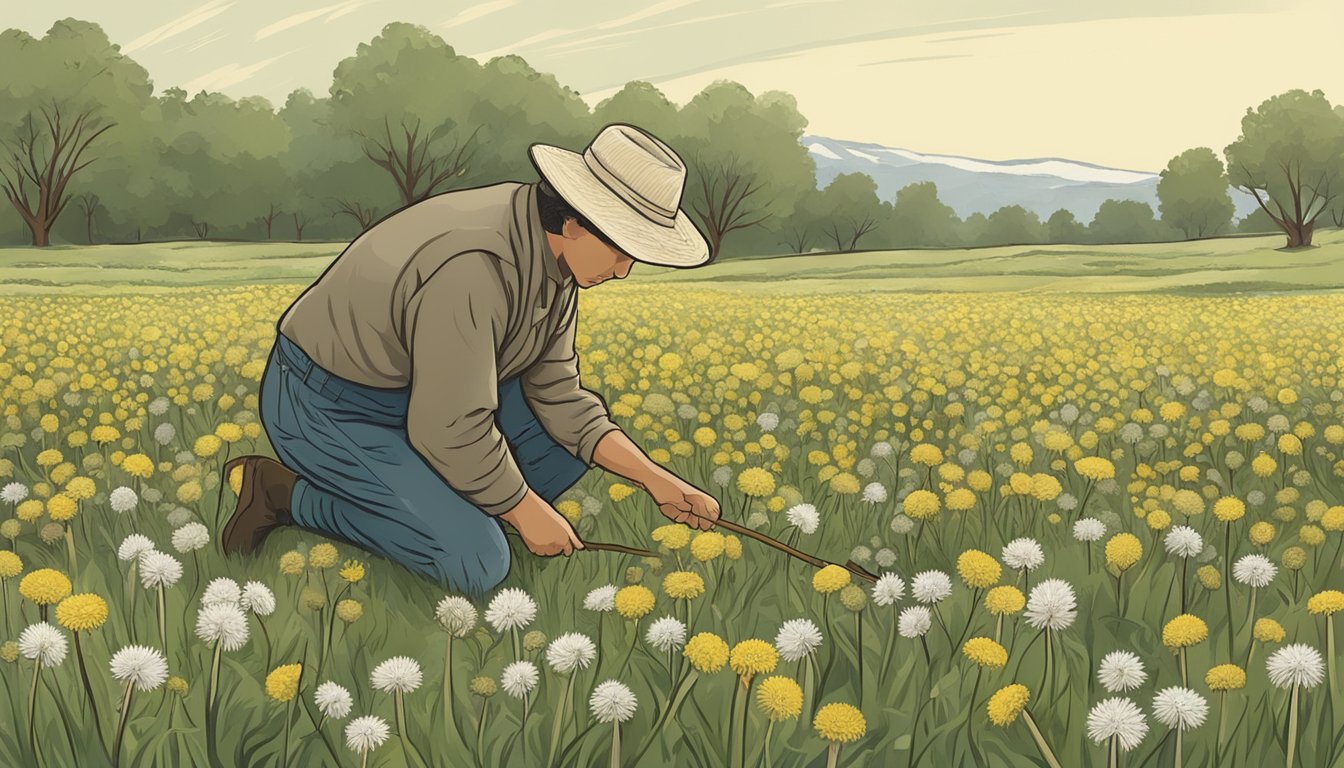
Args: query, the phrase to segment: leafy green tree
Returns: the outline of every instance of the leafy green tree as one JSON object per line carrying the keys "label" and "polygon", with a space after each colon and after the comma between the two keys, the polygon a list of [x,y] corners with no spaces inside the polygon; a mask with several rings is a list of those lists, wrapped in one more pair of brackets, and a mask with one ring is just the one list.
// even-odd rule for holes
{"label": "leafy green tree", "polygon": [[708,235],[712,259],[720,256],[726,239],[735,232],[760,226],[774,217],[788,215],[801,195],[816,186],[814,163],[800,142],[806,123],[792,96],[775,90],[755,96],[740,84],[721,80],[700,91],[679,113],[683,135],[670,143],[686,161],[689,169],[688,188],[684,199]]}
{"label": "leafy green tree", "polygon": [[876,182],[868,175],[860,173],[843,173],[838,175],[821,191],[818,206],[820,215],[817,220],[818,227],[824,239],[837,251],[852,251],[857,249],[861,240],[875,230],[889,214],[889,208],[878,199]]}
{"label": "leafy green tree", "polygon": [[1288,248],[1311,245],[1316,221],[1340,193],[1340,174],[1344,167],[1344,119],[1333,109],[1320,90],[1310,91],[1295,89],[1269,98],[1243,117],[1240,136],[1225,149],[1228,172],[1232,185],[1254,196],[1258,204],[1286,235]]}
{"label": "leafy green tree", "polygon": [[976,211],[970,214],[964,219],[960,228],[959,238],[963,245],[972,246],[983,244],[984,236],[988,223],[988,218],[981,212]]}
{"label": "leafy green tree", "polygon": [[146,71],[114,46],[98,25],[73,19],[58,20],[40,40],[16,28],[0,33],[0,133],[0,188],[27,228],[33,246],[48,246],[52,229],[88,175],[82,172],[105,156],[108,138],[117,126],[136,122],[153,93]]}
{"label": "leafy green tree", "polygon": [[594,125],[599,128],[612,123],[624,123],[637,126],[653,134],[676,148],[677,138],[680,134],[678,109],[662,92],[650,83],[642,81],[631,81],[614,94],[596,105],[593,112]]}
{"label": "leafy green tree", "polygon": [[961,223],[954,210],[939,199],[935,182],[925,181],[910,184],[898,190],[887,224],[887,238],[895,247],[929,247],[950,246],[957,243],[957,230]]}
{"label": "leafy green tree", "polygon": [[506,179],[530,180],[537,177],[527,154],[527,147],[534,142],[543,142],[580,152],[594,135],[592,116],[587,105],[576,91],[561,85],[553,75],[538,72],[515,54],[492,59],[481,67],[476,82],[471,85],[476,101],[470,113],[470,121],[479,147],[489,147],[488,152],[479,152],[462,177],[464,184],[490,183]]}
{"label": "leafy green tree", "polygon": [[1044,232],[1040,221],[1036,214],[1019,205],[1002,206],[989,216],[980,240],[985,245],[999,245],[1040,243],[1044,238]]}
{"label": "leafy green tree", "polygon": [[1069,210],[1061,208],[1057,210],[1050,216],[1045,225],[1047,243],[1079,243],[1083,241],[1086,235],[1086,227],[1076,219],[1075,215]]}
{"label": "leafy green tree", "polygon": [[1089,233],[1094,242],[1107,243],[1130,243],[1149,242],[1160,239],[1157,223],[1150,205],[1142,201],[1108,199],[1102,203],[1089,227]]}
{"label": "leafy green tree", "polygon": [[1241,233],[1269,233],[1282,231],[1277,222],[1263,208],[1257,208],[1238,221],[1237,231]]}
{"label": "leafy green tree", "polygon": [[1157,188],[1162,222],[1183,232],[1186,239],[1212,236],[1230,227],[1235,208],[1229,193],[1229,185],[1223,164],[1212,149],[1201,147],[1187,150],[1172,159],[1161,173]]}

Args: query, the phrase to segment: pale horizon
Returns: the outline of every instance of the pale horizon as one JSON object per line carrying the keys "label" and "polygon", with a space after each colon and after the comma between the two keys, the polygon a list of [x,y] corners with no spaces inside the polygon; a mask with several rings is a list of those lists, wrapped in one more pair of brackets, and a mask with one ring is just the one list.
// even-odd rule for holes
{"label": "pale horizon", "polygon": [[1236,137],[1246,109],[1290,88],[1321,89],[1333,102],[1344,100],[1344,72],[1334,59],[1336,30],[1344,26],[1344,4],[1327,0],[1185,0],[1137,0],[1119,8],[1081,8],[1065,0],[963,0],[903,9],[875,0],[666,0],[637,6],[612,0],[564,6],[532,0],[434,4],[404,0],[263,3],[258,0],[210,0],[200,3],[130,0],[113,12],[91,0],[7,9],[3,26],[42,36],[58,18],[75,17],[100,24],[112,40],[148,70],[158,93],[169,87],[267,97],[277,107],[298,87],[326,94],[334,66],[393,20],[419,24],[441,36],[460,53],[482,60],[514,52],[595,104],[630,80],[648,80],[679,105],[716,79],[735,79],[754,92],[784,89],[795,96],[812,135],[992,161],[1058,157],[1127,171],[1156,172],[1184,149],[1205,145],[1220,153]]}

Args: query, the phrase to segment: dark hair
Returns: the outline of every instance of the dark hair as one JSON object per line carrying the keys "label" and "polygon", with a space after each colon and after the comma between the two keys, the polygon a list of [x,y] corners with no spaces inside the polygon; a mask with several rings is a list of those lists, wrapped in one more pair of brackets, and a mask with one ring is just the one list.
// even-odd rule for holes
{"label": "dark hair", "polygon": [[540,222],[544,231],[554,234],[561,234],[565,220],[571,218],[583,228],[608,245],[619,250],[624,250],[595,226],[560,196],[556,190],[543,179],[537,185],[537,193]]}

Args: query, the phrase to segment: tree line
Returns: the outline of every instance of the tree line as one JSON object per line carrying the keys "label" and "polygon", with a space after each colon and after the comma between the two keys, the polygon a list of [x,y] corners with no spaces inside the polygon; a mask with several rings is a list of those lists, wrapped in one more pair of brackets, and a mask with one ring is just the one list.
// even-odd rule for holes
{"label": "tree line", "polygon": [[[791,95],[778,90],[754,94],[736,82],[716,81],[679,106],[647,82],[634,81],[591,109],[577,93],[513,54],[478,63],[421,26],[394,22],[337,64],[326,95],[297,88],[278,109],[265,99],[168,87],[157,94],[146,70],[128,56],[95,23],[65,18],[39,39],[14,28],[0,34],[0,185],[9,204],[0,219],[0,241],[38,245],[197,238],[347,240],[389,213],[435,194],[506,179],[535,180],[525,147],[538,140],[580,151],[603,124],[626,121],[663,137],[689,163],[684,204],[708,235],[714,255],[1060,242],[1142,242],[1207,237],[1237,231],[1283,231],[1289,246],[1308,245],[1318,223],[1344,224],[1338,176],[1344,164],[1344,108],[1330,106],[1321,92],[1289,91],[1246,111],[1241,136],[1220,155],[1207,148],[1190,149],[1171,160],[1158,183],[1159,211],[1142,202],[1108,199],[1089,223],[1061,208],[1045,220],[1018,204],[962,218],[940,200],[933,182],[913,183],[885,201],[867,174],[842,174],[818,189],[815,164],[800,141],[808,123]],[[1260,208],[1243,222],[1233,222],[1232,186],[1255,196]]]}

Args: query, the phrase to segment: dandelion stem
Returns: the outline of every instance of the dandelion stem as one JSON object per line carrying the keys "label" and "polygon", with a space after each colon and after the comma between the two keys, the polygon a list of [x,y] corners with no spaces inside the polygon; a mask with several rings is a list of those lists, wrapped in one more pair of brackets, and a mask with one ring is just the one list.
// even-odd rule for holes
{"label": "dandelion stem", "polygon": [[161,583],[157,590],[157,602],[158,624],[161,646],[165,656],[168,657],[167,631],[166,628],[166,603],[165,588]]}
{"label": "dandelion stem", "polygon": [[34,660],[34,672],[33,676],[29,702],[29,729],[28,738],[30,750],[35,756],[37,755],[36,740],[36,720],[35,716],[36,704],[41,664],[41,660]]}
{"label": "dandelion stem", "polygon": [[764,754],[764,768],[772,768],[771,746],[773,730],[775,724],[775,720],[772,716],[768,723],[763,746]]}
{"label": "dandelion stem", "polygon": [[129,679],[126,683],[124,695],[122,700],[117,731],[115,738],[113,756],[113,763],[114,767],[119,765],[126,726],[128,722],[133,688],[133,683]]}
{"label": "dandelion stem", "polygon": [[484,754],[484,735],[488,702],[488,698],[482,697],[481,710],[477,724],[476,741],[475,758],[478,764],[481,758]]}
{"label": "dandelion stem", "polygon": [[105,750],[105,737],[102,730],[102,724],[98,712],[96,701],[85,661],[79,632],[72,632],[77,660],[84,689],[90,706],[91,712],[99,738],[99,742]]}
{"label": "dandelion stem", "polygon": [[76,550],[73,533],[73,524],[67,522],[65,525],[64,536],[67,546],[70,575],[71,580],[77,579],[77,563]]}
{"label": "dandelion stem", "polygon": [[1024,708],[1022,712],[1023,719],[1029,730],[1042,756],[1045,760],[1049,768],[1061,768],[1059,761],[1045,740],[1034,719],[1028,710]]}
{"label": "dandelion stem", "polygon": [[1286,758],[1286,768],[1293,768],[1295,759],[1297,731],[1299,685],[1294,683],[1290,695],[1289,719],[1287,739]]}
{"label": "dandelion stem", "polygon": [[1228,633],[1227,637],[1229,658],[1234,652],[1233,646],[1234,634],[1232,627],[1232,604],[1231,587],[1232,583],[1231,576],[1232,550],[1231,525],[1229,521],[1225,526],[1224,572],[1223,588],[1226,594],[1226,600],[1228,627]]}
{"label": "dandelion stem", "polygon": [[609,768],[620,768],[620,753],[621,749],[620,732],[620,725],[618,721],[612,721],[612,737]]}
{"label": "dandelion stem", "polygon": [[566,708],[572,696],[572,690],[574,679],[577,673],[577,668],[570,672],[557,711],[554,721],[546,765],[550,766],[554,764],[555,752],[558,746],[564,722]]}
{"label": "dandelion stem", "polygon": [[826,768],[835,768],[838,764],[838,760],[840,749],[840,744],[837,742],[830,742],[828,748],[828,752]]}

